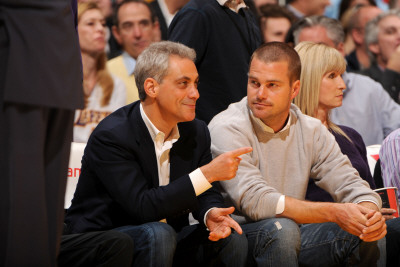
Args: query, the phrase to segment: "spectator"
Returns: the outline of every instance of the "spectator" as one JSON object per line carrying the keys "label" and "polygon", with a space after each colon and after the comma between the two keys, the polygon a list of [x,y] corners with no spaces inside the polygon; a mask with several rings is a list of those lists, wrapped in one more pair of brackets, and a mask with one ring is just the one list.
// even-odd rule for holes
{"label": "spectator", "polygon": [[365,33],[365,27],[368,21],[379,15],[383,11],[375,6],[369,5],[371,6],[362,6],[358,7],[349,21],[349,29],[355,48],[350,54],[345,57],[348,63],[348,71],[358,71],[362,69],[368,68],[370,66],[370,62],[368,54],[368,50],[365,43],[364,39]]}
{"label": "spectator", "polygon": [[[212,187],[211,182],[233,178],[240,160],[239,155],[250,152],[252,148],[242,148],[225,154],[211,161],[209,134],[205,123],[195,119],[195,105],[199,95],[197,90],[198,76],[194,62],[195,52],[184,45],[171,42],[159,42],[151,45],[139,56],[134,74],[139,90],[140,101],[135,102],[120,109],[103,120],[92,134],[86,147],[82,162],[82,171],[72,203],[66,215],[67,233],[71,234],[75,233],[113,229],[129,234],[135,243],[133,266],[172,266],[173,257],[177,264],[194,265],[193,261],[204,267],[211,262],[217,265],[234,266],[243,266],[247,253],[247,242],[245,236],[241,236],[242,229],[229,215],[235,209],[223,207],[223,199],[216,189]],[[189,212],[201,223],[196,225],[189,225]],[[231,227],[237,231],[231,234]]]}
{"label": "spectator", "polygon": [[150,5],[154,11],[156,16],[157,16],[160,27],[161,33],[161,39],[163,40],[167,40],[168,34],[168,28],[177,12],[190,0],[177,0],[173,1],[159,0],[154,0],[150,2]]}
{"label": "spectator", "polygon": [[292,13],[285,8],[277,4],[267,4],[259,7],[260,13],[260,27],[263,38],[264,43],[275,41],[284,42],[286,35],[292,24],[296,20]]}
{"label": "spectator", "polygon": [[191,0],[175,17],[169,28],[169,40],[182,43],[194,49],[197,54],[196,64],[201,80],[199,87],[200,98],[196,107],[196,117],[208,123],[214,115],[227,108],[228,104],[238,101],[247,94],[245,90],[247,78],[248,64],[251,54],[261,43],[260,31],[252,14],[246,7],[243,1],[211,0]]}
{"label": "spectator", "polygon": [[[332,116],[331,118],[334,123],[350,127],[360,133],[366,145],[380,144],[387,135],[392,131],[400,127],[400,106],[394,102],[380,84],[363,75],[345,72],[342,77],[345,82],[346,86],[343,97],[343,105],[332,110]],[[300,21],[297,28],[294,32],[295,45],[303,41],[311,41],[317,43],[323,43],[337,49],[344,57],[343,45],[344,35],[342,27],[338,21],[333,19],[322,16],[311,16]]]}
{"label": "spectator", "polygon": [[385,187],[394,187],[398,188],[397,192],[399,201],[400,199],[400,129],[396,129],[398,130],[393,131],[390,135],[386,137],[382,144],[379,154],[381,162],[381,170],[383,182]]}
{"label": "spectator", "polygon": [[[394,187],[398,188],[397,194],[399,200],[400,180],[400,159],[399,155],[400,133],[400,128],[391,133],[388,137],[386,137],[382,144],[379,154],[381,165],[381,171],[384,187]],[[387,256],[388,262],[387,266],[395,267],[400,265],[400,257],[399,253],[400,247],[400,224],[399,222],[400,218],[395,219],[391,216],[387,216],[387,220],[386,222],[388,227],[387,246],[392,248],[388,250],[388,254]]]}
{"label": "spectator", "polygon": [[[300,91],[300,60],[296,52],[286,44],[278,42],[271,42],[263,45],[255,51],[250,62],[248,86],[248,95],[239,102],[231,104],[228,109],[215,116],[209,125],[212,142],[212,152],[215,157],[235,147],[251,146],[254,152],[243,155],[235,178],[230,181],[220,181],[221,185],[235,205],[238,215],[242,215],[242,228],[247,237],[249,247],[248,264],[283,266],[342,266],[349,262],[359,265],[359,258],[375,265],[378,257],[386,254],[373,243],[386,235],[386,225],[380,211],[380,198],[357,173],[346,156],[342,154],[334,138],[320,121],[305,115],[291,102]],[[317,185],[328,191],[339,203],[320,203],[304,201],[309,177],[314,179]],[[363,255],[359,255],[359,246],[368,247]],[[343,217],[338,214],[349,214]]]}
{"label": "spectator", "polygon": [[300,19],[304,17],[315,15],[323,15],[325,12],[325,8],[330,5],[330,1],[328,0],[288,0],[287,3],[287,9],[293,13],[296,17],[296,18]]}
{"label": "spectator", "polygon": [[[374,181],[370,172],[366,155],[366,147],[359,133],[349,127],[334,124],[330,118],[331,110],[342,105],[343,95],[343,90],[347,87],[341,77],[346,68],[346,64],[342,55],[335,49],[322,44],[317,44],[309,42],[302,42],[296,46],[296,50],[299,54],[302,65],[302,71],[300,81],[301,87],[300,92],[294,100],[294,102],[304,114],[319,119],[328,129],[334,136],[340,148],[342,153],[348,157],[352,165],[358,172],[361,178],[367,181],[372,189],[376,189]],[[316,185],[313,179],[310,178],[306,196],[306,199],[314,201],[334,202],[334,200],[327,192]]]}
{"label": "spectator", "polygon": [[341,20],[345,12],[351,8],[357,5],[372,6],[377,6],[375,0],[341,0],[339,10],[339,15],[338,20]]}
{"label": "spectator", "polygon": [[74,110],[83,106],[82,78],[78,41],[74,23],[76,18],[76,1],[65,0],[55,1],[20,0],[1,0],[0,5],[0,167],[1,175],[0,188],[0,266],[55,266],[62,232],[63,211],[66,176],[72,133]]}
{"label": "spectator", "polygon": [[[299,54],[302,64],[302,70],[300,82],[302,87],[299,94],[295,99],[295,103],[304,114],[320,119],[323,124],[327,127],[334,136],[341,150],[349,159],[352,165],[358,172],[363,179],[367,181],[372,189],[376,189],[374,181],[370,173],[366,153],[366,148],[360,135],[353,129],[343,126],[338,126],[331,122],[329,116],[330,110],[341,105],[341,101],[342,92],[345,87],[342,78],[339,76],[345,71],[345,63],[341,54],[336,50],[322,44],[306,43],[301,43],[295,48]],[[381,208],[381,213],[385,216],[387,227],[386,243],[387,255],[387,266],[398,266],[400,238],[400,219],[393,220],[393,210]],[[305,199],[312,201],[327,202],[334,202],[330,195],[323,189],[315,185],[314,181],[310,178]]]}
{"label": "spectator", "polygon": [[91,133],[98,123],[112,112],[126,104],[126,90],[122,81],[108,72],[106,68],[106,56],[104,51],[105,43],[105,22],[104,17],[95,3],[91,2],[86,3],[79,3],[78,8],[78,25],[79,41],[81,50],[83,70],[83,83],[85,102],[85,108],[76,111],[74,125],[74,141],[86,143]]}
{"label": "spectator", "polygon": [[126,0],[117,5],[114,15],[114,20],[113,33],[118,43],[122,46],[123,54],[107,62],[107,67],[112,73],[123,80],[127,89],[127,94],[126,103],[129,104],[139,99],[138,93],[133,74],[135,67],[137,58],[143,50],[149,46],[155,39],[156,34],[159,30],[159,24],[156,20],[155,16],[148,3],[142,0]]}
{"label": "spectator", "polygon": [[371,63],[371,67],[362,72],[362,73],[381,83],[385,89],[397,103],[400,103],[400,9],[398,10],[390,10],[378,16],[367,24],[366,29],[365,42],[369,52]]}

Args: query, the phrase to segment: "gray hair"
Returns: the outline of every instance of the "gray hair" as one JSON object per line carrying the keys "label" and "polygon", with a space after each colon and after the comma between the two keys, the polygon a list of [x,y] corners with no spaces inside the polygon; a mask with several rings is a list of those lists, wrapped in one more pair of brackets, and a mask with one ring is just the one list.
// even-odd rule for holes
{"label": "gray hair", "polygon": [[328,37],[334,42],[335,46],[339,45],[339,44],[344,42],[345,36],[343,28],[339,21],[325,16],[313,15],[315,16],[306,17],[297,22],[297,26],[293,33],[295,45],[299,44],[299,36],[301,31],[306,28],[312,28],[310,27],[320,26],[326,29]]}
{"label": "gray hair", "polygon": [[169,58],[174,55],[181,58],[185,58],[189,59],[194,62],[196,57],[196,51],[182,44],[169,41],[160,41],[152,44],[143,51],[138,57],[135,68],[134,73],[135,80],[138,90],[140,100],[144,101],[146,97],[146,93],[144,89],[144,83],[147,78],[151,78],[155,79],[160,84],[166,75],[167,75],[169,66]]}
{"label": "gray hair", "polygon": [[400,10],[398,9],[393,9],[391,10],[390,10],[380,14],[376,17],[368,22],[365,27],[365,34],[364,39],[367,49],[368,54],[371,61],[371,62],[375,62],[376,60],[376,55],[370,51],[369,46],[369,45],[378,43],[378,37],[379,29],[378,25],[380,21],[387,17],[391,16],[395,16],[400,17]]}

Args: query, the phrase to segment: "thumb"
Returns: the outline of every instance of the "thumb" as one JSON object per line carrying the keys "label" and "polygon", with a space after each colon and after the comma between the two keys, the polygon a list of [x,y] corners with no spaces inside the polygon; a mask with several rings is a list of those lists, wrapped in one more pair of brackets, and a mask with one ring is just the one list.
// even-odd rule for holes
{"label": "thumb", "polygon": [[220,208],[219,211],[219,215],[228,215],[233,213],[235,209],[234,207],[230,207],[226,208]]}

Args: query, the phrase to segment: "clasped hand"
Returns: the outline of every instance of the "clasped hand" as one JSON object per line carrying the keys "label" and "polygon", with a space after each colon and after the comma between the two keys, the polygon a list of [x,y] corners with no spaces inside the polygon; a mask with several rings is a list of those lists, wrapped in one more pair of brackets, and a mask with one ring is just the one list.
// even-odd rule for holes
{"label": "clasped hand", "polygon": [[378,211],[371,209],[365,207],[360,204],[345,203],[347,204],[342,204],[336,216],[338,225],[344,230],[354,235],[359,236],[359,238],[366,242],[370,242],[378,240],[382,238],[386,235],[386,226],[385,219],[382,214]]}

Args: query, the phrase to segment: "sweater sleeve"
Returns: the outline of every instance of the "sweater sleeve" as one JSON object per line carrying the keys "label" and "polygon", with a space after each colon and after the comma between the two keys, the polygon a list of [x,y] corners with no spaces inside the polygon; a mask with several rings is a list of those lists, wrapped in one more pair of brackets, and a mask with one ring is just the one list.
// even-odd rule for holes
{"label": "sweater sleeve", "polygon": [[381,200],[378,194],[377,194],[371,190],[368,183],[359,176],[357,171],[352,166],[347,156],[343,155],[333,135],[321,124],[314,136],[314,146],[313,161],[310,176],[315,181],[316,185],[329,192],[336,202],[345,202],[356,203],[364,201],[371,201],[377,204],[380,209],[381,205]]}

